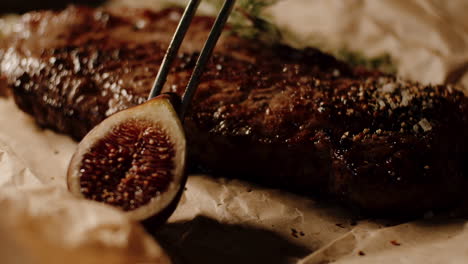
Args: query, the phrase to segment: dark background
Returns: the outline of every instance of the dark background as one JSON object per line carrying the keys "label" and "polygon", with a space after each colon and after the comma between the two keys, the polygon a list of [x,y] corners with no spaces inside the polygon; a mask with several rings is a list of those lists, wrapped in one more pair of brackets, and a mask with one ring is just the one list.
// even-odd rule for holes
{"label": "dark background", "polygon": [[0,0],[0,13],[22,13],[30,10],[41,9],[58,9],[63,8],[70,4],[74,4],[89,5],[93,6],[98,5],[106,1],[103,0],[46,0]]}

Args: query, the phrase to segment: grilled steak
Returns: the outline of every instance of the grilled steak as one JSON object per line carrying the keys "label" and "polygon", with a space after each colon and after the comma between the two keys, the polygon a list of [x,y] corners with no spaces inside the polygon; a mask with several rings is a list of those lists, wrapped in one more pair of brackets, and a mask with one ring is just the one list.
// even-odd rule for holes
{"label": "grilled steak", "polygon": [[[285,188],[307,194],[325,193],[373,213],[402,214],[449,206],[462,199],[466,184],[466,168],[468,144],[464,138],[468,130],[467,112],[468,108],[467,97],[445,86],[425,86],[380,73],[351,67],[315,49],[297,50],[283,46],[269,46],[228,35],[221,39],[206,71],[185,122],[191,162],[218,174],[244,178],[271,186]],[[39,124],[79,139],[102,120],[113,113],[144,102],[181,13],[177,8],[156,12],[130,9],[108,10],[71,7],[61,12],[37,12],[24,15],[17,34],[10,36],[2,50],[1,72],[12,89],[15,101],[22,110],[34,116]],[[196,17],[165,87],[166,92],[182,93],[200,49],[213,21],[207,17]]]}

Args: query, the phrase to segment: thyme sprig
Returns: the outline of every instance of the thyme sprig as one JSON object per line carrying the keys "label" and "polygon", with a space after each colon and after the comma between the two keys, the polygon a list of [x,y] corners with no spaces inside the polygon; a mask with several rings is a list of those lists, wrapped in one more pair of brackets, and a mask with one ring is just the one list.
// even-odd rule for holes
{"label": "thyme sprig", "polygon": [[379,70],[386,73],[393,74],[397,74],[397,68],[392,58],[387,52],[377,56],[369,57],[358,51],[351,51],[345,48],[343,48],[336,51],[337,52],[332,52],[335,57],[343,61],[344,61],[353,66],[362,66],[368,69],[372,69]]}
{"label": "thyme sprig", "polygon": [[[271,44],[280,42],[281,36],[279,29],[273,24],[267,16],[265,16],[264,11],[266,8],[274,4],[279,0],[238,0],[235,8],[230,18],[229,23],[231,27],[231,32],[244,38],[259,40]],[[220,8],[223,1],[215,0],[209,0],[208,2],[215,6],[216,8]]]}
{"label": "thyme sprig", "polygon": [[[251,39],[269,44],[282,43],[286,43],[285,39],[294,38],[294,33],[281,31],[274,23],[272,18],[267,15],[266,9],[280,0],[237,0],[236,6],[229,20],[230,28],[230,33],[247,39]],[[351,65],[356,66],[362,66],[371,69],[376,69],[388,73],[396,73],[396,66],[390,55],[386,53],[379,56],[368,57],[361,52],[343,47],[335,50],[325,50],[341,60],[345,61]],[[208,0],[203,2],[212,10],[219,10],[224,1],[220,0]],[[330,45],[327,45],[318,39],[311,39],[309,44],[319,49]],[[180,2],[180,0],[167,0],[170,2]]]}
{"label": "thyme sprig", "polygon": [[[272,22],[271,18],[265,15],[265,9],[278,2],[278,0],[238,0],[237,6],[230,19],[231,29],[233,33],[245,38],[259,40],[271,44],[284,42],[283,37],[292,34],[282,34],[278,27]],[[335,57],[348,63],[353,66],[362,66],[369,69],[377,69],[387,73],[396,73],[396,67],[390,55],[386,53],[378,56],[369,57],[360,52],[351,50],[344,47],[340,49],[330,51]],[[218,3],[223,2],[218,0],[211,0],[212,3]]]}

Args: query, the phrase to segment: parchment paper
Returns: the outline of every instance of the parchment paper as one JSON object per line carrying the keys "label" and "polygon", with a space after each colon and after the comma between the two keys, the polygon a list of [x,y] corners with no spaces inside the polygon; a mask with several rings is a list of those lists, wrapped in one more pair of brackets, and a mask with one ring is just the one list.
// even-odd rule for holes
{"label": "parchment paper", "polygon": [[[166,224],[151,236],[138,224],[126,220],[120,212],[104,205],[75,199],[68,194],[65,185],[65,171],[76,144],[68,137],[38,128],[31,118],[19,111],[11,99],[0,99],[0,210],[0,263],[111,263],[167,263],[167,257],[153,238],[154,236],[177,263],[393,263],[466,263],[468,258],[466,243],[468,239],[467,221],[457,211],[435,216],[430,212],[418,219],[406,223],[369,219],[354,220],[355,216],[337,205],[298,196],[277,190],[267,189],[237,180],[215,179],[205,175],[191,175],[186,190],[175,213]],[[436,1],[358,0],[338,1],[331,0],[313,1],[290,0],[283,1],[268,11],[282,27],[295,32],[303,39],[294,38],[294,45],[317,42],[319,38],[322,45],[332,48],[346,46],[373,55],[389,51],[399,62],[399,74],[423,82],[443,82],[450,73],[467,63],[468,22],[465,18],[468,3],[464,1]],[[152,0],[141,3],[152,6]]]}

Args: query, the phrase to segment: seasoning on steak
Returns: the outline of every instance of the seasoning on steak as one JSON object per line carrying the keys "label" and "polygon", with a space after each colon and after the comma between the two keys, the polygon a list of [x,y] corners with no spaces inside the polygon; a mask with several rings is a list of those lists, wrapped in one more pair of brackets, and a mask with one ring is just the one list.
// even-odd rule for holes
{"label": "seasoning on steak", "polygon": [[[400,214],[414,213],[429,209],[448,207],[462,199],[467,186],[466,171],[468,144],[464,138],[468,131],[467,119],[468,103],[463,94],[443,86],[425,86],[380,73],[350,67],[314,49],[300,51],[283,46],[271,46],[226,35],[221,39],[204,75],[185,123],[191,161],[217,174],[242,178],[311,195],[318,193],[328,194],[373,213]],[[80,139],[93,127],[106,117],[120,110],[142,103],[146,98],[181,13],[179,9],[169,9],[158,12],[130,9],[107,10],[71,7],[61,12],[46,11],[26,14],[17,26],[19,30],[7,40],[0,71],[7,79],[19,108],[34,116],[41,126],[48,127]],[[164,91],[182,93],[204,40],[213,21],[210,17],[196,17],[169,78]]]}

